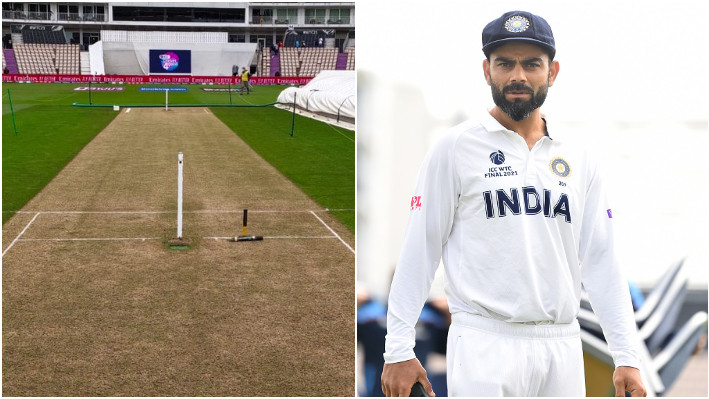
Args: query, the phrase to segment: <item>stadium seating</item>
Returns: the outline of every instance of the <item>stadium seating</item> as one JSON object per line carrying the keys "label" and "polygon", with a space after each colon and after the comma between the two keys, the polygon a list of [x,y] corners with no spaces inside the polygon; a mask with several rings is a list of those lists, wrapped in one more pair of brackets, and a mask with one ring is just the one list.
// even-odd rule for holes
{"label": "stadium seating", "polygon": [[349,47],[345,49],[345,53],[347,53],[348,54],[346,70],[355,70],[355,47]]}
{"label": "stadium seating", "polygon": [[80,74],[80,68],[79,46],[70,44],[15,44],[15,52],[18,64],[19,73],[28,74]]}
{"label": "stadium seating", "polygon": [[323,70],[336,70],[337,53],[337,48],[312,47],[314,48],[293,48],[285,47],[280,50],[281,70],[282,76],[314,76]]}
{"label": "stadium seating", "polygon": [[269,76],[270,73],[271,59],[272,56],[270,51],[266,50],[265,49],[262,53],[261,74],[263,76]]}

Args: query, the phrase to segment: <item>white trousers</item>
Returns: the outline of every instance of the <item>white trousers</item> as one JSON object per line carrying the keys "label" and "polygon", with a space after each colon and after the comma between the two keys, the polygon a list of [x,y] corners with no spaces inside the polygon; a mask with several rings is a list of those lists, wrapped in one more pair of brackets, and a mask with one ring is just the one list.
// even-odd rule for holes
{"label": "white trousers", "polygon": [[482,396],[491,397],[514,396],[585,396],[584,364],[578,322],[570,324],[547,324],[543,325],[508,323],[465,313],[455,313],[448,333],[447,359],[447,375],[449,396]]}

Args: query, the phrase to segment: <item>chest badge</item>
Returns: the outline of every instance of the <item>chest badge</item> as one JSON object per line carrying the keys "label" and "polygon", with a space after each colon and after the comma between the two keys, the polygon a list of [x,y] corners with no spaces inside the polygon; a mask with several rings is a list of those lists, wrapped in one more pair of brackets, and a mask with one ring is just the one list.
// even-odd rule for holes
{"label": "chest badge", "polygon": [[500,165],[504,163],[505,161],[505,156],[502,152],[502,151],[499,150],[496,152],[491,153],[489,157],[492,163],[496,165]]}
{"label": "chest badge", "polygon": [[567,161],[560,157],[556,157],[551,160],[549,165],[552,172],[558,176],[564,178],[568,177],[571,173],[571,169]]}

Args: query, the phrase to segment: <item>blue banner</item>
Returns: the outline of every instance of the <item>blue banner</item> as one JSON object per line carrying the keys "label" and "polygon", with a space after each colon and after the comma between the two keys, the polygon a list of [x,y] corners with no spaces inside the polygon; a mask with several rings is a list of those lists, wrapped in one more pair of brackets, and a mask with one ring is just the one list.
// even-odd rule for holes
{"label": "blue banner", "polygon": [[138,91],[145,92],[163,92],[167,90],[168,91],[181,92],[187,92],[188,90],[187,88],[183,87],[141,87]]}

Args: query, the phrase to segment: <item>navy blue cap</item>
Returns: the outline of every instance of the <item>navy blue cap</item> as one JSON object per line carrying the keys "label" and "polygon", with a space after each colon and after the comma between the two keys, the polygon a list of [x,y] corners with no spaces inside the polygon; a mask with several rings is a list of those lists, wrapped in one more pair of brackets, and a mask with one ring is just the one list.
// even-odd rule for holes
{"label": "navy blue cap", "polygon": [[538,45],[549,53],[550,61],[554,58],[556,50],[553,34],[550,26],[542,17],[523,11],[510,11],[486,25],[482,33],[483,52],[488,59],[490,54],[495,48],[512,41],[523,41]]}

